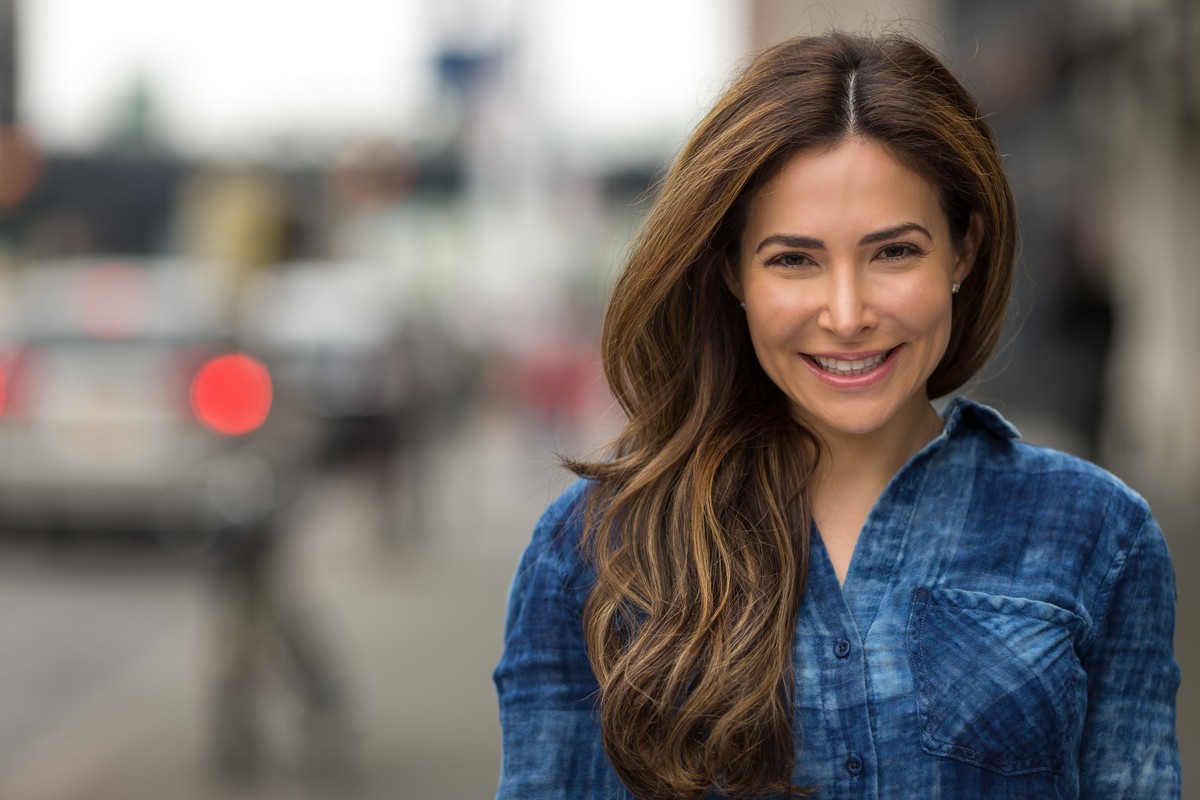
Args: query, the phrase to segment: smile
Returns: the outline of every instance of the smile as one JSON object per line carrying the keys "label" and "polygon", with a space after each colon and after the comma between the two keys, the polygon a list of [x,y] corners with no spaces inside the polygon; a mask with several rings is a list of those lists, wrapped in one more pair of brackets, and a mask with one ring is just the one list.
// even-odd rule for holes
{"label": "smile", "polygon": [[846,377],[860,375],[872,371],[881,365],[891,353],[892,349],[867,358],[858,360],[845,360],[816,355],[809,356],[811,360],[819,366],[826,372],[833,375]]}

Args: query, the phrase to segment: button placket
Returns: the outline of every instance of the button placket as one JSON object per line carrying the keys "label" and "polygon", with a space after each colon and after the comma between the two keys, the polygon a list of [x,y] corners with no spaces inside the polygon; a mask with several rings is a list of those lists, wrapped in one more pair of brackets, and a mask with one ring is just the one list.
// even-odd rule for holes
{"label": "button placket", "polygon": [[[836,576],[828,559],[816,559],[813,580],[825,583],[831,589],[826,597],[803,606],[800,631],[806,626],[813,634],[809,641],[809,658],[803,660],[809,687],[820,686],[820,700],[809,707],[816,717],[807,729],[819,728],[826,733],[826,772],[830,794],[850,800],[876,800],[874,772],[867,770],[863,752],[873,756],[874,741],[871,722],[870,695],[866,669],[866,646],[859,634],[860,627],[850,607],[855,595],[834,591]],[[819,553],[823,545],[814,526],[814,552]],[[815,645],[823,656],[819,659],[811,659]]]}

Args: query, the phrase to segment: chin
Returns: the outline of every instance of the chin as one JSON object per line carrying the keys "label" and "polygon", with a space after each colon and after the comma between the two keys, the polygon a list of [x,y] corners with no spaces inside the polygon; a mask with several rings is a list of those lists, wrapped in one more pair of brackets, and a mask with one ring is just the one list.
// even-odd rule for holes
{"label": "chin", "polygon": [[845,436],[867,436],[878,434],[895,426],[918,420],[918,408],[924,406],[929,402],[924,396],[913,393],[900,402],[883,398],[847,398],[825,402],[802,404],[792,400],[793,418],[820,433]]}
{"label": "chin", "polygon": [[819,433],[826,432],[849,436],[865,436],[878,432],[886,425],[888,418],[871,415],[840,415],[816,414],[798,410],[794,406],[792,414],[794,420]]}

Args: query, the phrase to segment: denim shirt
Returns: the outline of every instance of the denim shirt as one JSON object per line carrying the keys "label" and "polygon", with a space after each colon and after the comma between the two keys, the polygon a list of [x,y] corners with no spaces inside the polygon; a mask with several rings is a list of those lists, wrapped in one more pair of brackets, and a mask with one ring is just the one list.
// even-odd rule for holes
{"label": "denim shirt", "polygon": [[[1180,674],[1172,652],[1175,588],[1166,544],[1144,501],[1116,478],[1083,460],[1016,441],[1018,434],[998,413],[958,397],[944,411],[945,431],[911,458],[882,493],[862,528],[844,583],[840,587],[818,532],[812,530],[810,567],[794,639],[795,784],[819,787],[824,798],[1104,798],[1179,798],[1180,768],[1175,729],[1175,698]],[[590,583],[578,547],[587,482],[579,481],[547,509],[518,567],[509,598],[503,655],[495,673],[503,732],[503,759],[497,799],[630,798],[605,756],[596,713],[598,690],[581,633],[581,613]]]}

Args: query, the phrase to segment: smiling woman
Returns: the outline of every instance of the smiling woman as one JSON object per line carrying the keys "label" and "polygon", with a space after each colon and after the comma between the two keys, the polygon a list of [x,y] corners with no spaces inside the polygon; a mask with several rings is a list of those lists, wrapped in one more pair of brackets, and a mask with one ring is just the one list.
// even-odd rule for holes
{"label": "smiling woman", "polygon": [[951,287],[964,281],[972,266],[979,236],[979,225],[958,241],[953,241],[934,186],[898,162],[876,141],[855,137],[830,149],[799,151],[751,200],[736,264],[728,263],[726,278],[734,295],[744,302],[750,335],[761,366],[791,401],[792,414],[818,432],[827,443],[836,435],[896,432],[914,439],[904,448],[914,452],[941,425],[925,394],[925,384],[945,352],[951,327]]}
{"label": "smiling woman", "polygon": [[865,38],[838,33],[783,42],[752,61],[699,126],[669,173],[609,303],[602,342],[606,375],[629,420],[603,461],[568,463],[583,478],[546,512],[513,580],[503,656],[495,674],[505,741],[498,798],[733,797],[1178,798],[1179,758],[1175,737],[1174,582],[1163,536],[1142,498],[1092,464],[1026,443],[996,411],[960,396],[938,414],[930,402],[961,387],[987,360],[999,337],[1012,280],[1016,224],[1012,198],[992,132],[971,96],[932,53],[906,37]]}
{"label": "smiling woman", "polygon": [[[758,364],[786,396],[793,419],[816,434],[831,457],[813,485],[811,508],[840,581],[844,579],[858,534],[873,501],[906,460],[941,431],[943,422],[929,401],[925,385],[946,352],[950,336],[953,291],[971,272],[981,233],[978,213],[959,240],[953,240],[935,186],[896,160],[875,140],[855,135],[833,147],[808,147],[789,157],[778,173],[750,198],[739,252],[726,262],[725,277],[732,293],[742,301]],[[832,476],[838,467],[855,475]],[[863,446],[871,449],[866,460],[859,455]]]}

